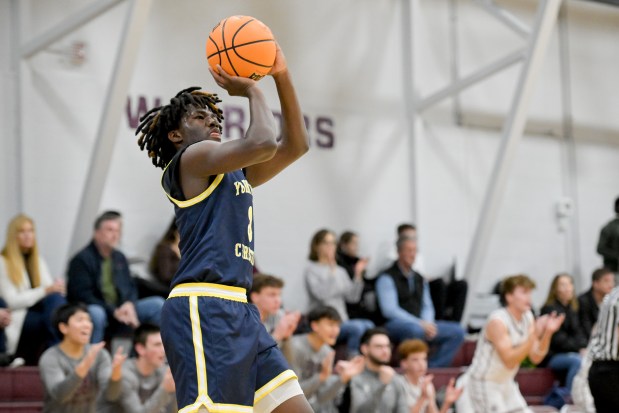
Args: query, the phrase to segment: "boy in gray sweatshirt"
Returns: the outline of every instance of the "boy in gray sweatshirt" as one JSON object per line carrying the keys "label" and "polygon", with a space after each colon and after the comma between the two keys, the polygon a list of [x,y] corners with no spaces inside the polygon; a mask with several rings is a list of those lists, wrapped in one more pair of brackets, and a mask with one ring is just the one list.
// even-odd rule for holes
{"label": "boy in gray sweatshirt", "polygon": [[169,368],[166,364],[166,359],[159,327],[151,324],[142,324],[134,331],[133,347],[137,355],[137,358],[131,358],[124,363],[122,374],[122,393],[118,400],[114,402],[100,400],[100,407],[97,413],[169,413],[178,411],[175,396],[175,384]]}
{"label": "boy in gray sweatshirt", "polygon": [[118,398],[121,392],[121,375],[123,363],[126,357],[122,353],[122,348],[119,349],[112,360],[108,352],[103,348],[105,342],[89,345],[93,327],[86,305],[80,304],[67,304],[58,308],[54,316],[54,324],[63,338],[61,342],[45,351],[39,361],[40,376],[43,382],[45,394],[44,403],[44,413],[95,413],[97,399],[101,397],[111,401]]}

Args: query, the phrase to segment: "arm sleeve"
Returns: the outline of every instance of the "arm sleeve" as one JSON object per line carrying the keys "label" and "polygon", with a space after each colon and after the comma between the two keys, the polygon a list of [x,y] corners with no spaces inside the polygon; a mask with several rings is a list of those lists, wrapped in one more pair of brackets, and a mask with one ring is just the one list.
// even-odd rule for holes
{"label": "arm sleeve", "polygon": [[83,381],[73,370],[66,376],[63,370],[56,353],[50,353],[48,352],[41,357],[39,364],[40,375],[47,394],[53,399],[63,403],[70,401],[74,394],[79,388]]}
{"label": "arm sleeve", "polygon": [[[575,324],[571,332],[566,329],[566,322],[564,322],[557,332],[554,333],[551,340],[549,349],[554,353],[577,352],[581,349],[586,347],[587,341],[582,330],[581,326],[577,324],[579,321],[577,316],[573,313],[569,314],[565,314],[567,322],[569,316],[571,324]],[[542,315],[551,313],[555,309],[551,306],[544,306],[541,311]]]}
{"label": "arm sleeve", "polygon": [[422,307],[420,317],[423,320],[431,322],[435,322],[435,311],[433,303],[430,292],[429,283],[424,278],[423,285],[423,292]]}
{"label": "arm sleeve", "polygon": [[288,347],[290,360],[289,361],[291,367],[298,377],[299,384],[307,399],[308,398],[314,395],[318,390],[321,384],[319,376],[320,376],[319,372],[315,372],[308,377],[307,375],[303,374],[302,366],[306,364],[302,361],[305,356],[304,351],[299,346],[295,340],[290,340]]}
{"label": "arm sleeve", "polygon": [[579,321],[584,333],[586,337],[590,337],[593,326],[593,322],[589,315],[590,311],[588,300],[586,295],[579,297]]}
{"label": "arm sleeve", "polygon": [[96,374],[99,385],[103,392],[105,399],[110,402],[114,402],[118,400],[122,391],[122,380],[115,381],[111,380],[112,364],[110,356],[106,349],[101,349],[97,357],[96,370]]}
{"label": "arm sleeve", "polygon": [[394,379],[395,381],[394,383],[396,391],[396,398],[397,396],[396,405],[396,413],[410,413],[413,405],[410,405],[408,399],[406,395],[406,391],[405,387],[406,385],[405,380],[401,375],[397,375]]}
{"label": "arm sleeve", "polygon": [[[0,261],[0,292],[5,300],[9,309],[25,309],[30,307],[45,296],[45,288],[42,283],[41,287],[24,289],[22,292],[16,287],[10,279],[7,270],[4,257]],[[22,273],[22,277],[26,277],[26,273]]]}
{"label": "arm sleeve", "polygon": [[604,227],[601,231],[597,247],[597,252],[604,257],[619,257],[619,251],[612,248],[611,237],[608,230],[608,227]]}
{"label": "arm sleeve", "polygon": [[347,286],[345,293],[345,301],[349,303],[357,303],[360,301],[364,288],[364,282],[363,278],[359,279],[350,279],[344,269],[340,267],[338,270],[338,275]]}
{"label": "arm sleeve", "polygon": [[336,375],[332,375],[320,386],[317,392],[317,399],[319,403],[326,403],[335,399],[336,399],[343,390],[345,385],[340,379],[340,377]]}
{"label": "arm sleeve", "polygon": [[386,275],[381,275],[377,281],[376,286],[376,290],[380,309],[384,317],[390,320],[396,319],[419,323],[419,319],[399,306],[396,288],[394,283],[390,276]]}
{"label": "arm sleeve", "polygon": [[351,412],[358,413],[373,413],[381,411],[380,406],[383,394],[387,386],[381,383],[379,387],[373,391],[369,392],[365,392],[362,385],[361,380],[357,380],[353,379],[351,382]]}

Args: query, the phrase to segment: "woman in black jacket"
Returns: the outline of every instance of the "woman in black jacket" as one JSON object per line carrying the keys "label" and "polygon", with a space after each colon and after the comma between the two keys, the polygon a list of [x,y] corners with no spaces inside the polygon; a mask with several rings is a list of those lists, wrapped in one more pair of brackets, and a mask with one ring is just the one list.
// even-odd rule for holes
{"label": "woman in black jacket", "polygon": [[578,301],[574,293],[574,285],[572,277],[568,274],[562,273],[554,277],[546,302],[541,311],[542,315],[554,312],[558,314],[565,313],[565,319],[561,327],[552,337],[548,358],[548,368],[559,371],[567,371],[566,386],[571,392],[572,382],[580,368],[582,355],[587,345],[587,338],[579,322],[578,311]]}

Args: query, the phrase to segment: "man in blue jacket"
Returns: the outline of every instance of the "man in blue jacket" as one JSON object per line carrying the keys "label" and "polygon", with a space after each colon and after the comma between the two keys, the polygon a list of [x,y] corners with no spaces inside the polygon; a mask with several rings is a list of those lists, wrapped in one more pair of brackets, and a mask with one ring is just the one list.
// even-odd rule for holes
{"label": "man in blue jacket", "polygon": [[113,211],[106,211],[97,218],[94,227],[94,233],[92,241],[72,258],[69,264],[67,276],[67,297],[70,302],[82,302],[87,305],[93,324],[93,330],[91,342],[95,343],[104,340],[106,327],[115,323],[135,328],[144,322],[159,325],[161,311],[164,301],[162,297],[149,297],[138,300],[137,288],[130,274],[128,262],[124,254],[116,249],[121,236],[122,222],[120,213]]}

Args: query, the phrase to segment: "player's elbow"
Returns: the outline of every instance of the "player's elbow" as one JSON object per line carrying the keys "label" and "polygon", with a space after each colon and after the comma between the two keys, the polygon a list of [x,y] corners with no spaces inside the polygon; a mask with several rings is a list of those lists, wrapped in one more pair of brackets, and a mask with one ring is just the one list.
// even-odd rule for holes
{"label": "player's elbow", "polygon": [[299,146],[297,153],[298,157],[300,157],[307,153],[309,150],[309,142],[306,134],[305,138]]}
{"label": "player's elbow", "polygon": [[515,357],[501,357],[501,360],[506,368],[509,369],[513,369],[519,366],[520,365],[520,361],[519,360],[514,358]]}
{"label": "player's elbow", "polygon": [[255,159],[259,162],[267,161],[274,157],[277,151],[278,144],[275,139],[270,139],[266,137],[262,139],[258,139],[252,143],[252,151],[255,155]]}

